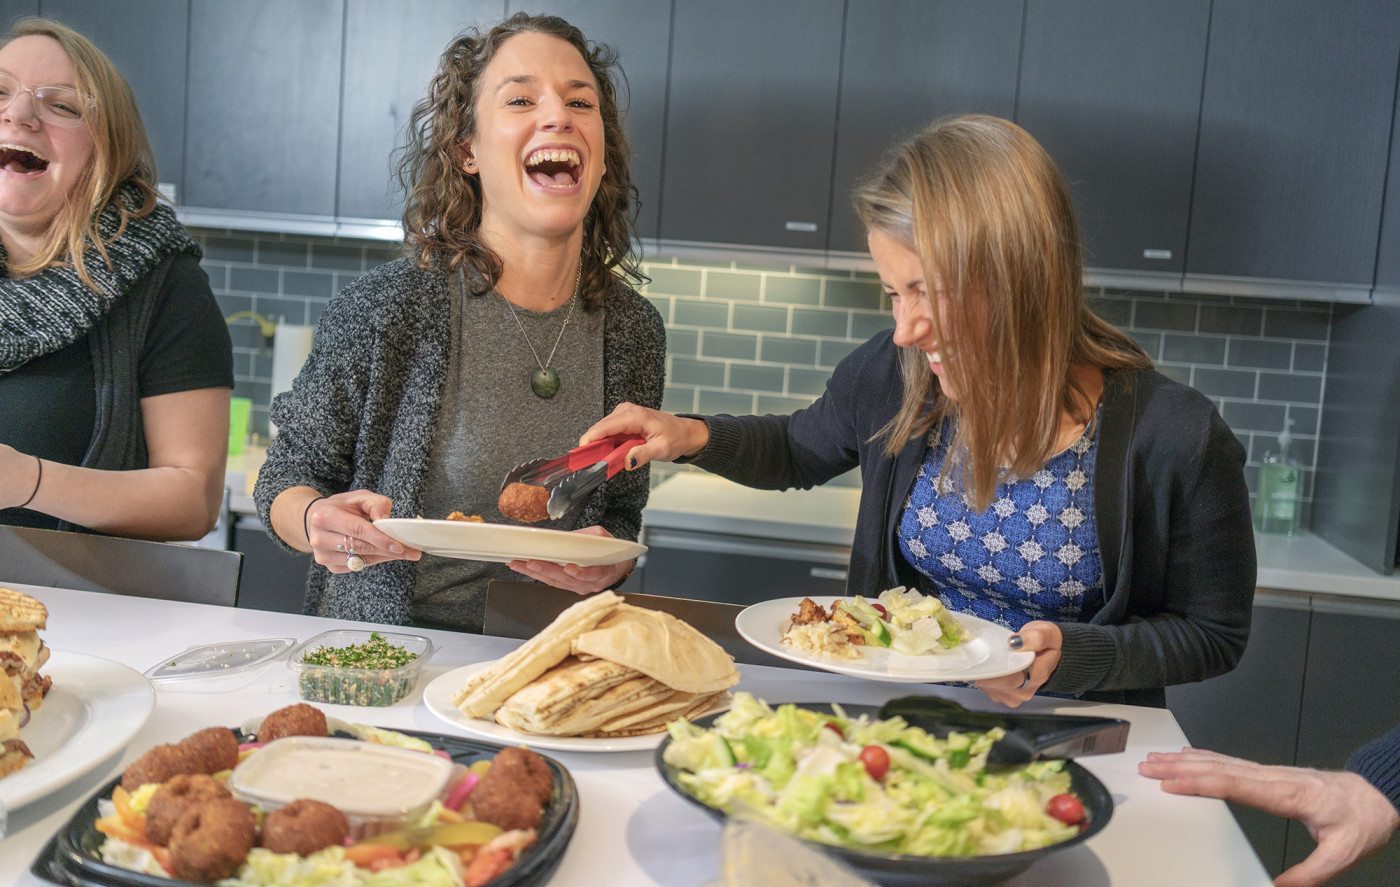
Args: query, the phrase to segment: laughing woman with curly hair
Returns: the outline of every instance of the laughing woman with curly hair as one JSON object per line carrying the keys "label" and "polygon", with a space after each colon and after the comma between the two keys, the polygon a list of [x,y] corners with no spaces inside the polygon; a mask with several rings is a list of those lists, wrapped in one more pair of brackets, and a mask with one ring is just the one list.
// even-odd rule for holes
{"label": "laughing woman with curly hair", "polygon": [[[458,510],[500,522],[496,498],[506,471],[525,460],[566,452],[589,426],[624,401],[660,404],[664,379],[664,329],[657,311],[626,283],[642,280],[632,251],[635,196],[613,83],[614,57],[561,18],[518,14],[483,33],[470,31],[447,46],[425,99],[416,106],[399,174],[407,192],[404,220],[410,254],[361,278],[329,305],[318,327],[311,356],[291,391],[274,400],[270,416],[280,430],[254,491],[265,524],[289,547],[314,554],[307,612],[343,618],[481,630],[487,581],[517,573],[583,594],[599,591],[625,579],[631,563],[589,567],[520,560],[507,565],[432,557],[404,547],[372,526],[377,517],[443,516]],[[647,489],[647,477],[628,472],[600,487],[575,519],[546,522],[545,527],[636,539]]]}

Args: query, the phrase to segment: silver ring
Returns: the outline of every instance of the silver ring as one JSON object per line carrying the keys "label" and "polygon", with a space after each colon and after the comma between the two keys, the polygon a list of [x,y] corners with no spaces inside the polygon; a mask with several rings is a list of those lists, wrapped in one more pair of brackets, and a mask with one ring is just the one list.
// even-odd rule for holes
{"label": "silver ring", "polygon": [[347,552],[346,544],[341,543],[336,546],[335,550],[338,552],[343,553]]}
{"label": "silver ring", "polygon": [[1030,668],[1023,669],[1023,681],[1018,685],[1017,689],[1022,689],[1028,686],[1031,682],[1032,678]]}
{"label": "silver ring", "polygon": [[353,544],[347,535],[346,543],[348,554],[346,565],[351,572],[359,572],[366,568],[366,564],[362,557],[355,553]]}

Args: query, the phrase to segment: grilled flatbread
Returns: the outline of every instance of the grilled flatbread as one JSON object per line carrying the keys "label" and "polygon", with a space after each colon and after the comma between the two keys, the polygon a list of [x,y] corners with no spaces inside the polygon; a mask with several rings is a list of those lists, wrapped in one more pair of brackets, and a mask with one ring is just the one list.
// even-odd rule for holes
{"label": "grilled flatbread", "polygon": [[718,645],[689,624],[667,613],[623,604],[615,609],[591,631],[584,632],[573,641],[572,650],[575,655],[585,654],[625,665],[674,689],[691,693],[716,693],[739,683],[739,676],[729,655]]}
{"label": "grilled flatbread", "polygon": [[497,723],[520,732],[549,735],[578,735],[596,731],[609,722],[636,712],[649,710],[670,697],[674,691],[664,685],[621,665],[603,660],[583,662],[570,659],[512,696],[496,712]]}
{"label": "grilled flatbread", "polygon": [[48,613],[43,603],[29,595],[8,587],[0,587],[0,632],[20,632],[33,631],[45,628]]}
{"label": "grilled flatbread", "polygon": [[622,598],[610,590],[586,598],[564,610],[552,623],[492,667],[472,677],[452,698],[454,705],[467,717],[487,718],[515,693],[568,657],[574,639],[595,626],[621,604]]}

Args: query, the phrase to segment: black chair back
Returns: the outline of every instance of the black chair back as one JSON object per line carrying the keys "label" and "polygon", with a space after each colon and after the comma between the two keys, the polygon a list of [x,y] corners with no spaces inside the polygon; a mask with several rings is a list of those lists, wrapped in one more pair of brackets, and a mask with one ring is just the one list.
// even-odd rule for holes
{"label": "black chair back", "polygon": [[0,525],[0,581],[158,599],[235,606],[243,556],[237,552],[78,533]]}
{"label": "black chair back", "polygon": [[[562,611],[580,600],[580,596],[570,591],[528,581],[494,580],[488,584],[484,620],[484,634],[510,638],[529,638],[549,624]],[[626,603],[636,606],[666,612],[686,622],[716,642],[739,663],[796,668],[805,666],[775,657],[752,646],[739,635],[735,627],[735,617],[745,608],[734,604],[624,592]]]}

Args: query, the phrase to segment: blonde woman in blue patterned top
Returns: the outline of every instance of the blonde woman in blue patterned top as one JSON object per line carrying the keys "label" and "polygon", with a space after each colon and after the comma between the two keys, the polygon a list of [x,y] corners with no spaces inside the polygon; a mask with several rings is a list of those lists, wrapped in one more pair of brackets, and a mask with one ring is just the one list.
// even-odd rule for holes
{"label": "blonde woman in blue patterned top", "polygon": [[874,336],[837,366],[825,392],[812,406],[788,416],[676,417],[626,404],[590,430],[584,440],[627,430],[649,438],[631,452],[638,465],[653,459],[685,459],[743,484],[770,489],[811,488],[859,465],[863,484],[848,581],[849,592],[869,595],[900,583],[940,595],[947,605],[1015,628],[1011,646],[1037,654],[1025,673],[978,683],[991,698],[1014,707],[1041,690],[1108,701],[1163,706],[1166,685],[1202,680],[1234,668],[1246,644],[1256,568],[1242,447],[1206,397],[1159,374],[1133,340],[1094,314],[1083,297],[1081,244],[1064,180],[1040,144],[1009,120],[969,115],[939,121],[900,148],[855,197],[877,269],[893,309],[895,328]]}

